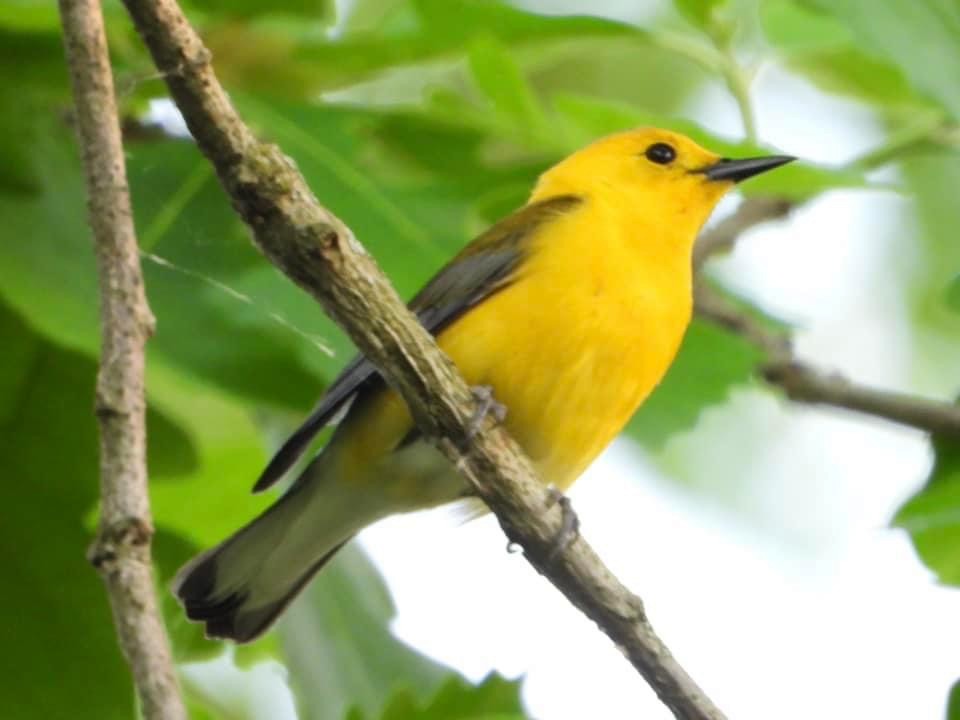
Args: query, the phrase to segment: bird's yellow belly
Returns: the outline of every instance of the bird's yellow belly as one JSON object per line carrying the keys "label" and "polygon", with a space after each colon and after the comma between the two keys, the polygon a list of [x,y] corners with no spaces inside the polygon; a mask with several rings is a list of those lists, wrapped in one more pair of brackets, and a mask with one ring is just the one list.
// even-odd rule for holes
{"label": "bird's yellow belly", "polygon": [[439,337],[441,347],[449,354],[470,384],[492,386],[497,400],[507,407],[506,426],[533,460],[543,481],[562,489],[567,488],[614,438],[665,373],[677,350],[689,316],[689,303],[678,302],[663,318],[659,308],[653,313],[629,305],[632,294],[614,299],[590,286],[543,287],[550,282],[549,276],[517,283],[481,305]]}
{"label": "bird's yellow belly", "polygon": [[[562,253],[542,247],[535,251],[510,285],[482,301],[437,336],[440,347],[450,356],[470,385],[491,385],[497,400],[506,407],[506,427],[531,458],[544,482],[565,490],[609,444],[665,374],[682,340],[692,309],[689,256],[671,264],[656,255],[638,256],[637,244],[616,235],[599,242],[590,224],[591,215],[575,214],[553,224],[549,242],[568,246]],[[352,409],[339,453],[343,476],[380,486],[388,476],[390,493],[415,508],[451,499],[462,492],[461,480],[433,448],[405,446],[394,452],[413,427],[403,400],[389,390]],[[381,463],[369,462],[379,454]]]}

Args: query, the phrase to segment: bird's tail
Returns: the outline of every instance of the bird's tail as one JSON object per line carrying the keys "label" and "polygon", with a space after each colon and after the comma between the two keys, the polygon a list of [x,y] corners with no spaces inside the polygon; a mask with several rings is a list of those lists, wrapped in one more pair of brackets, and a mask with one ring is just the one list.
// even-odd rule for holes
{"label": "bird's tail", "polygon": [[[350,488],[340,488],[319,478],[302,478],[289,492],[257,518],[219,545],[199,555],[180,570],[172,587],[191,620],[205,622],[208,636],[247,642],[262,634],[303,588],[316,572],[358,531],[382,514],[351,497]],[[315,474],[319,469],[316,461],[306,474]]]}

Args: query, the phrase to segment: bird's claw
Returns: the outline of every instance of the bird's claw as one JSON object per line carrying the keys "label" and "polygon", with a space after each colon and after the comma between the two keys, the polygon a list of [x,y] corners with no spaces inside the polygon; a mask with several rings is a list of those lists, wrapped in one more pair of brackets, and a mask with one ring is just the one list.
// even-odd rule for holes
{"label": "bird's claw", "polygon": [[473,439],[482,428],[484,419],[488,416],[492,417],[497,423],[502,423],[506,417],[507,411],[506,406],[498,402],[494,396],[493,389],[490,385],[471,386],[471,393],[476,401],[477,405],[467,427],[468,438]]}
{"label": "bird's claw", "polygon": [[[547,491],[548,495],[546,509],[551,509],[555,504],[560,506],[562,514],[562,520],[560,529],[554,539],[546,558],[548,564],[554,561],[559,554],[568,547],[579,534],[579,520],[568,497],[553,486],[548,486]],[[520,544],[511,539],[508,543],[506,548],[507,552],[512,554],[524,550]]]}
{"label": "bird's claw", "polygon": [[572,507],[569,498],[555,487],[551,486],[547,488],[548,494],[547,510],[558,504],[562,513],[561,527],[553,541],[552,547],[546,558],[547,562],[551,562],[572,543],[579,533],[579,519]]}

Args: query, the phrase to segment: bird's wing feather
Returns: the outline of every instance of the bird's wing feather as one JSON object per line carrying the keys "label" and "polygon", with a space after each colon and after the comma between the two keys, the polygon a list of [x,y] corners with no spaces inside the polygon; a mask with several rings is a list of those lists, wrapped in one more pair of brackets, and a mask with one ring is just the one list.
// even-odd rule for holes
{"label": "bird's wing feather", "polygon": [[[570,211],[582,201],[577,196],[559,196],[525,206],[492,227],[468,245],[434,276],[410,302],[409,307],[428,331],[435,335],[468,310],[509,284],[524,256],[528,238],[548,220]],[[314,410],[276,453],[254,486],[253,491],[259,492],[271,486],[283,476],[303,453],[320,430],[348,407],[353,398],[362,391],[382,386],[383,381],[373,364],[361,355],[352,359],[327,390]]]}

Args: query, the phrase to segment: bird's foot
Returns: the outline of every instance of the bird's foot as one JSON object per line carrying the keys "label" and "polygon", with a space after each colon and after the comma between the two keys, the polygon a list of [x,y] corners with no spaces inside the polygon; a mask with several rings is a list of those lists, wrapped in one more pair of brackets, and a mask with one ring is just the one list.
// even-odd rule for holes
{"label": "bird's foot", "polygon": [[568,497],[552,485],[547,488],[548,494],[547,510],[558,504],[562,513],[562,521],[560,529],[553,541],[553,545],[546,559],[549,564],[575,540],[579,533],[579,520]]}
{"label": "bird's foot", "polygon": [[507,411],[506,406],[498,402],[494,396],[493,389],[490,385],[471,386],[471,392],[477,404],[476,408],[467,426],[467,434],[469,439],[473,439],[482,428],[484,419],[488,416],[492,417],[497,423],[502,423],[506,417]]}

